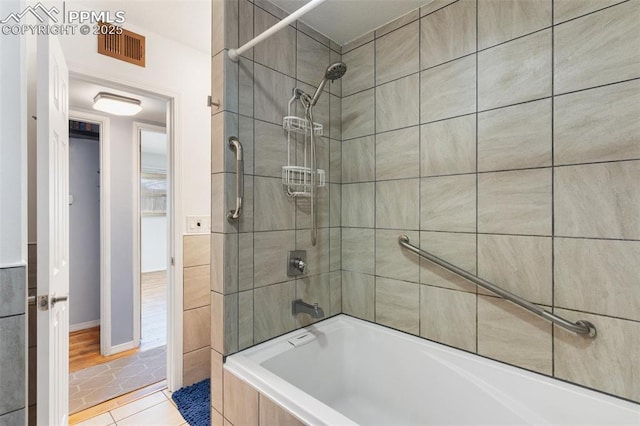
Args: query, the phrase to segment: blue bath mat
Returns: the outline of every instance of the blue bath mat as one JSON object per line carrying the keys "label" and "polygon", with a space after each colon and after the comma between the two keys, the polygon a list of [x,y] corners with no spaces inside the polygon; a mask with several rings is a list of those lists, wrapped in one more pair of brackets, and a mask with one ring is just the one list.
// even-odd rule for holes
{"label": "blue bath mat", "polygon": [[172,398],[184,419],[192,426],[210,426],[210,380],[206,379],[190,386],[184,387],[173,393]]}

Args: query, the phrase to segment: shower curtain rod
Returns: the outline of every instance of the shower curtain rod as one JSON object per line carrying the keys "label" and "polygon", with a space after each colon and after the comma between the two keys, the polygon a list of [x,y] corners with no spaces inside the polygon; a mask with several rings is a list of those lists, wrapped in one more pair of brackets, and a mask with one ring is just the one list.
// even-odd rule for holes
{"label": "shower curtain rod", "polygon": [[289,24],[326,1],[327,0],[311,0],[311,1],[277,23],[237,49],[231,49],[227,52],[230,58],[233,62],[238,62],[240,55],[277,32],[289,25]]}

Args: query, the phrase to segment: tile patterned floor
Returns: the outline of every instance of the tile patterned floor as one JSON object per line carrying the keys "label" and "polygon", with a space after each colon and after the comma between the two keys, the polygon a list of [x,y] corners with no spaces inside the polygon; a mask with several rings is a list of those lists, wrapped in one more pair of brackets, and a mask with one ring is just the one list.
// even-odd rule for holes
{"label": "tile patterned floor", "polygon": [[157,348],[142,352],[126,358],[122,358],[82,370],[70,374],[69,383],[69,391],[70,413],[74,413],[126,393],[160,381],[166,378],[166,346]]}
{"label": "tile patterned floor", "polygon": [[187,424],[180,414],[171,398],[170,393],[166,390],[156,392],[150,395],[87,420],[77,424],[74,426],[181,426]]}

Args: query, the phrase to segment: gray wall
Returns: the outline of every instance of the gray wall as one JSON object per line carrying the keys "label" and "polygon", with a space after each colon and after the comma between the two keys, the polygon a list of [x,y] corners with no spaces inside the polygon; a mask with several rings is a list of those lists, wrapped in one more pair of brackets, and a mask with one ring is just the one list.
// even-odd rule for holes
{"label": "gray wall", "polygon": [[[597,11],[606,4],[565,0],[487,1],[463,0],[435,2],[344,48],[342,57],[350,68],[343,82],[342,259],[344,312],[452,346],[640,402],[640,381],[635,373],[640,352],[640,174],[639,128],[640,104],[640,1],[623,2]],[[398,248],[397,236],[404,233],[417,245],[574,321],[585,318],[597,325],[599,336],[592,342],[560,329],[500,299],[491,296]]]}
{"label": "gray wall", "polygon": [[98,320],[100,319],[100,171],[100,163],[99,142],[94,140],[70,138],[69,157],[69,190],[75,201],[69,206],[70,234],[70,300],[69,313],[71,326]]}

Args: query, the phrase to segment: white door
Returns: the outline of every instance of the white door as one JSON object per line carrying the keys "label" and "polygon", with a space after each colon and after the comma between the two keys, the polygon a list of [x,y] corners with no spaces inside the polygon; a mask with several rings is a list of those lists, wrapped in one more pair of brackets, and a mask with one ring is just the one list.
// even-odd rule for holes
{"label": "white door", "polygon": [[[37,421],[39,425],[66,425],[68,421],[68,346],[69,318],[67,298],[69,289],[68,175],[69,171],[68,155],[68,71],[60,44],[55,37],[39,36],[37,47],[37,244],[38,256],[37,273],[38,279],[37,342],[38,346],[37,365],[38,370],[37,385]],[[48,296],[48,309],[42,310],[42,296]]]}

